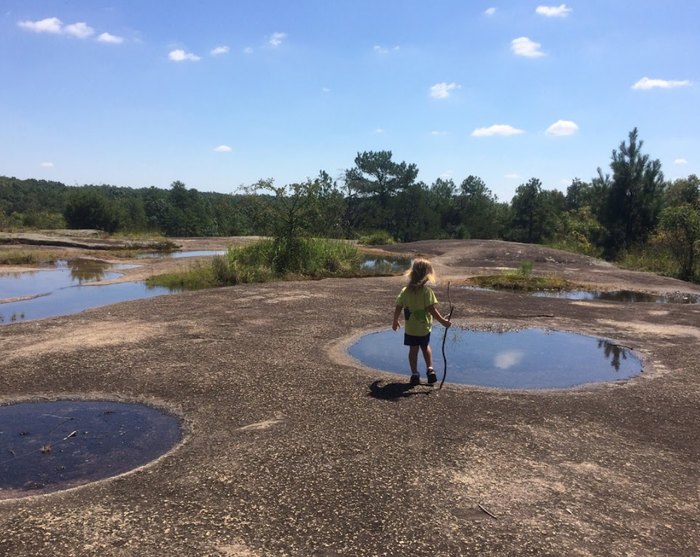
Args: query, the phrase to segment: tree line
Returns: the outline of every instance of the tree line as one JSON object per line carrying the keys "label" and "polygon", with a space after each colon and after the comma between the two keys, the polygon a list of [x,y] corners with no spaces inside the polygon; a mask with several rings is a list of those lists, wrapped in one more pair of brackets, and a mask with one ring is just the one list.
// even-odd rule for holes
{"label": "tree line", "polygon": [[518,187],[510,203],[499,200],[480,177],[471,175],[458,184],[452,180],[439,178],[430,185],[419,180],[417,165],[394,161],[391,150],[358,152],[353,165],[334,180],[325,170],[301,183],[278,186],[271,180],[262,180],[235,194],[200,192],[176,180],[168,190],[157,188],[125,188],[106,185],[67,186],[58,182],[0,177],[0,228],[95,228],[111,232],[155,232],[171,236],[272,235],[277,237],[320,236],[334,238],[359,238],[380,243],[448,238],[500,239],[530,243],[546,243],[562,248],[613,259],[630,250],[656,242],[664,245],[677,261],[679,277],[689,279],[695,274],[700,236],[700,180],[694,175],[667,183],[659,161],[642,152],[643,144],[635,127],[612,153],[607,173],[600,168],[590,182],[574,179],[565,192],[545,189],[539,179],[533,177]]}

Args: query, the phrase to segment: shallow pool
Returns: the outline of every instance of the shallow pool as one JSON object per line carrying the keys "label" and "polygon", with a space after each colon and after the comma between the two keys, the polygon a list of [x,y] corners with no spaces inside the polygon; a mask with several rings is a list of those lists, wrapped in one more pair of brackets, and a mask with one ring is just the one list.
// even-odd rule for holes
{"label": "shallow pool", "polygon": [[[499,388],[528,389],[567,388],[584,384],[628,379],[642,372],[642,362],[629,348],[618,345],[608,340],[580,334],[532,328],[518,331],[500,332],[472,331],[453,326],[448,330],[445,350],[448,362],[447,382]],[[407,360],[408,348],[403,345],[403,332],[390,330],[365,335],[349,348],[348,353],[368,367],[404,374],[407,382],[410,373]],[[444,328],[435,325],[431,338],[434,366],[441,380],[443,371],[441,347]],[[425,365],[419,353],[419,368],[425,381]]]}
{"label": "shallow pool", "polygon": [[543,291],[533,292],[532,295],[538,297],[550,297],[574,300],[593,300],[614,301],[632,303],[636,302],[676,304],[695,304],[700,303],[700,295],[689,293],[678,292],[667,294],[652,294],[627,290],[610,291],[566,290],[561,291]]}
{"label": "shallow pool", "polygon": [[117,278],[122,275],[119,271],[139,266],[126,264],[112,264],[94,260],[77,259],[68,261],[60,260],[52,267],[40,270],[17,273],[2,273],[0,268],[0,300],[14,300],[4,303],[0,302],[0,325],[24,321],[72,314],[91,308],[127,301],[172,293],[170,289],[161,287],[148,287],[144,282],[129,282],[105,285],[92,284],[97,281]]}
{"label": "shallow pool", "polygon": [[172,448],[181,439],[180,420],[174,416],[149,406],[130,403],[102,401],[53,401],[14,404],[0,407],[0,499],[54,491],[121,474],[152,461]]}

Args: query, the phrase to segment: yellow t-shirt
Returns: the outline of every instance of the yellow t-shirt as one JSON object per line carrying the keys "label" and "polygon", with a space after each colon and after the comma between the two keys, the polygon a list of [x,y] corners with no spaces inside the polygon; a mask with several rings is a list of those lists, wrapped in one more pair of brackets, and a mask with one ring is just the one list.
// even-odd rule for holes
{"label": "yellow t-shirt", "polygon": [[438,301],[432,289],[426,285],[417,290],[406,287],[402,289],[396,300],[396,306],[400,306],[404,308],[405,324],[405,332],[410,335],[417,336],[424,336],[431,332],[433,318],[428,309],[430,306],[435,305]]}

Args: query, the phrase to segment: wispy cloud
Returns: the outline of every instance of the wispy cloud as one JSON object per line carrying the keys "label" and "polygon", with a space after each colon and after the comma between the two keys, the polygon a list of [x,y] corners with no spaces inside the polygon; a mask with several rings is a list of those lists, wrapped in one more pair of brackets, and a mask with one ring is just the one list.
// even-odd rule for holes
{"label": "wispy cloud", "polygon": [[[21,28],[25,30],[37,33],[45,33],[68,36],[83,39],[91,38],[96,34],[95,29],[90,26],[85,22],[78,22],[66,25],[58,18],[53,17],[35,21],[27,20],[20,21],[16,24]],[[104,31],[95,38],[98,42],[114,44],[120,44],[124,42],[124,38]]]}
{"label": "wispy cloud", "polygon": [[18,26],[23,29],[37,33],[63,34],[83,39],[90,37],[95,33],[94,29],[84,22],[78,22],[68,25],[64,25],[60,19],[55,17],[35,21],[27,20],[19,21]]}
{"label": "wispy cloud", "polygon": [[112,44],[120,44],[124,42],[124,40],[121,36],[116,36],[106,32],[100,34],[96,39],[100,42]]}
{"label": "wispy cloud", "polygon": [[688,164],[688,161],[684,158],[678,158],[674,160],[674,164],[679,165],[684,165]]}
{"label": "wispy cloud", "polygon": [[380,45],[374,45],[373,48],[374,52],[381,55],[386,55],[392,52],[397,52],[401,49],[398,45],[393,47],[384,47]]}
{"label": "wispy cloud", "polygon": [[382,128],[376,128],[374,131],[375,134],[381,134],[385,133],[385,130]]}
{"label": "wispy cloud", "polygon": [[531,40],[527,37],[519,37],[511,41],[511,49],[515,55],[527,57],[539,57],[544,56],[544,53],[540,50],[541,44]]}
{"label": "wispy cloud", "polygon": [[253,53],[254,51],[255,50],[251,47],[246,47],[243,49],[243,53],[247,55],[249,55]]}
{"label": "wispy cloud", "polygon": [[78,22],[73,24],[67,25],[63,28],[62,33],[82,39],[87,38],[91,36],[95,33],[94,29],[88,25],[84,22]]}
{"label": "wispy cloud", "polygon": [[632,89],[639,90],[646,90],[656,88],[661,88],[666,89],[690,86],[691,82],[687,80],[671,80],[655,79],[647,77],[643,77],[632,86]]}
{"label": "wispy cloud", "polygon": [[454,83],[441,82],[435,84],[430,87],[430,97],[438,99],[444,99],[450,96],[451,92],[461,88],[461,85]]}
{"label": "wispy cloud", "polygon": [[542,15],[546,17],[567,17],[573,10],[565,5],[567,4],[562,4],[558,6],[538,6],[535,10],[537,14]]}
{"label": "wispy cloud", "polygon": [[218,153],[228,153],[232,151],[232,148],[227,145],[223,144],[214,148],[213,150]]}
{"label": "wispy cloud", "polygon": [[287,37],[287,34],[282,32],[274,32],[270,37],[268,43],[271,47],[275,48],[280,46]]}
{"label": "wispy cloud", "polygon": [[177,62],[190,61],[196,61],[200,60],[200,57],[192,53],[187,52],[182,49],[176,49],[169,52],[168,56],[170,60]]}
{"label": "wispy cloud", "polygon": [[430,132],[430,135],[435,137],[442,136],[446,136],[447,134],[447,132],[446,131],[438,130],[434,130]]}
{"label": "wispy cloud", "polygon": [[509,173],[504,175],[504,178],[509,179],[520,179],[521,177],[519,174],[515,173]]}
{"label": "wispy cloud", "polygon": [[331,92],[331,88],[327,87],[323,87],[322,90],[323,93],[327,93],[326,94]]}
{"label": "wispy cloud", "polygon": [[52,168],[54,167],[54,163],[52,162],[43,162],[39,165],[43,168]]}
{"label": "wispy cloud", "polygon": [[19,21],[17,25],[21,28],[30,31],[38,33],[47,33],[58,34],[62,33],[63,25],[61,20],[55,17],[53,17],[35,21],[27,20]]}
{"label": "wispy cloud", "polygon": [[579,130],[579,126],[575,122],[566,120],[558,120],[548,127],[545,132],[547,135],[556,136],[567,136],[575,134]]}
{"label": "wispy cloud", "polygon": [[494,15],[496,13],[497,9],[494,7],[489,7],[484,11],[484,15],[489,16],[489,17]]}
{"label": "wispy cloud", "polygon": [[471,135],[474,137],[505,136],[519,135],[525,133],[524,130],[516,128],[510,125],[504,124],[496,124],[488,127],[478,128],[473,131]]}
{"label": "wispy cloud", "polygon": [[221,45],[223,46],[218,46],[214,48],[209,53],[213,56],[218,56],[226,54],[230,51],[229,47],[225,45]]}

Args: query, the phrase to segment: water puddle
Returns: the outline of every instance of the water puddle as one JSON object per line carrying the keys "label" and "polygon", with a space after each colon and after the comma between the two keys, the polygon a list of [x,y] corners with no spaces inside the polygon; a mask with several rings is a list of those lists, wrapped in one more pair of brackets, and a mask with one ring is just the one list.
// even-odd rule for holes
{"label": "water puddle", "polygon": [[405,271],[411,266],[412,262],[411,258],[401,257],[378,257],[366,256],[361,264],[361,269],[369,271],[379,274],[394,274]]}
{"label": "water puddle", "polygon": [[[453,326],[448,330],[445,348],[448,364],[447,382],[510,389],[534,389],[567,388],[590,383],[626,380],[642,372],[642,363],[629,349],[604,339],[578,334],[538,329],[529,329],[500,333],[468,330]],[[349,348],[349,354],[369,367],[402,374],[408,382],[407,348],[403,344],[403,334],[392,331],[382,331],[364,336]],[[434,362],[440,379],[443,371],[441,346],[444,328],[435,326],[431,338]],[[424,362],[419,354],[419,364],[424,381]]]}
{"label": "water puddle", "polygon": [[151,407],[138,404],[101,401],[53,401],[0,406],[0,499],[18,497],[61,490],[123,473],[148,463],[171,449],[182,437],[178,418]]}
{"label": "water puddle", "polygon": [[0,300],[12,300],[7,302],[0,302],[0,325],[71,314],[95,307],[126,301],[151,297],[170,293],[171,289],[160,287],[148,287],[142,282],[132,282],[104,285],[91,284],[97,281],[115,279],[123,274],[119,272],[139,265],[112,264],[101,261],[85,259],[67,260],[57,261],[54,267],[40,270],[17,273],[2,273],[0,267]]}
{"label": "water puddle", "polygon": [[93,308],[121,302],[153,297],[172,293],[170,289],[163,287],[150,287],[142,282],[126,282],[107,285],[77,286],[58,289],[45,295],[40,295],[34,298],[0,304],[0,325],[24,321],[69,315]]}
{"label": "water puddle", "polygon": [[189,251],[159,252],[149,252],[138,255],[137,258],[172,258],[176,259],[190,257],[199,257],[220,255],[224,255],[228,251],[224,250],[191,250]]}
{"label": "water puddle", "polygon": [[616,291],[598,291],[576,290],[570,290],[568,291],[541,291],[530,293],[534,296],[539,297],[550,297],[564,299],[585,301],[596,300],[613,301],[630,303],[637,302],[672,304],[696,304],[700,303],[700,295],[688,293],[678,292],[660,295],[626,290]]}

